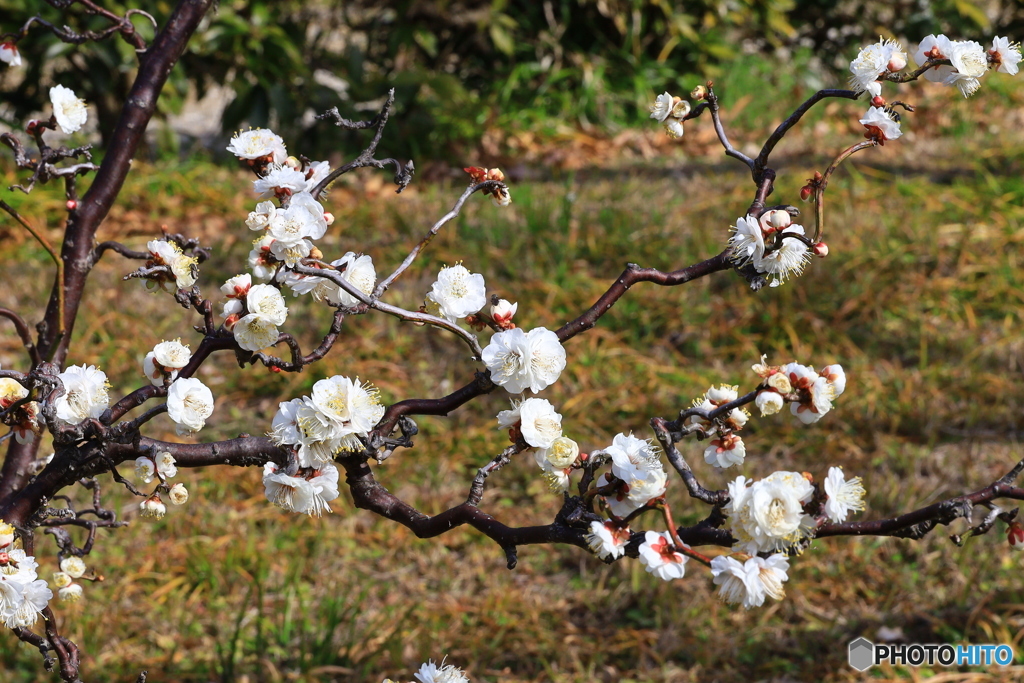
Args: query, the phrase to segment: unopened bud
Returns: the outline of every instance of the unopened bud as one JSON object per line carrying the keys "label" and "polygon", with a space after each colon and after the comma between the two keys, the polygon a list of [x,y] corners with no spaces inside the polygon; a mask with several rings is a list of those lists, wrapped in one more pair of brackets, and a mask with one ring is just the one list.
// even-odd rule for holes
{"label": "unopened bud", "polygon": [[886,104],[886,100],[880,96],[874,96],[871,100],[872,106],[877,107],[884,107]]}
{"label": "unopened bud", "polygon": [[39,124],[39,120],[31,119],[26,125],[26,132],[30,134],[34,134],[35,130]]}
{"label": "unopened bud", "polygon": [[1011,522],[1007,528],[1007,540],[1012,549],[1019,551],[1024,551],[1024,529],[1016,522]]}
{"label": "unopened bud", "polygon": [[308,257],[310,258],[318,260],[323,260],[323,253],[316,246],[312,246]]}
{"label": "unopened bud", "polygon": [[707,88],[703,85],[697,85],[691,92],[690,94],[692,98],[699,101],[705,98],[707,94]]}
{"label": "unopened bud", "polygon": [[513,329],[515,325],[511,320],[517,311],[518,303],[512,303],[504,299],[499,299],[491,308],[490,312],[492,318],[497,326],[503,330]]}
{"label": "unopened bud", "polygon": [[231,331],[240,318],[239,314],[231,314],[225,318],[224,325],[227,330]]}
{"label": "unopened bud", "polygon": [[896,53],[891,58],[887,65],[887,70],[891,72],[896,72],[904,69],[907,65],[906,57],[901,53]]}
{"label": "unopened bud", "polygon": [[284,162],[284,166],[294,169],[299,169],[302,165],[298,158],[292,156],[288,156]]}
{"label": "unopened bud", "polygon": [[762,228],[771,228],[776,231],[784,229],[788,227],[792,224],[792,219],[790,215],[787,211],[780,209],[776,209],[767,212],[761,216]]}
{"label": "unopened bud", "polygon": [[682,119],[688,115],[691,110],[691,106],[688,101],[681,98],[674,98],[678,100],[674,105],[671,112],[671,116],[678,119]]}
{"label": "unopened bud", "polygon": [[66,208],[68,211],[72,211],[76,210],[78,205],[77,201],[73,199],[66,200]]}
{"label": "unopened bud", "polygon": [[333,214],[329,212],[325,212],[324,217],[325,221],[328,226],[332,225],[335,220],[335,218]]}
{"label": "unopened bud", "polygon": [[824,242],[820,242],[813,245],[813,250],[816,256],[823,258],[827,256],[829,252],[828,246]]}
{"label": "unopened bud", "polygon": [[800,197],[802,201],[807,201],[810,197],[812,193],[812,189],[810,185],[806,185],[801,188],[800,193]]}

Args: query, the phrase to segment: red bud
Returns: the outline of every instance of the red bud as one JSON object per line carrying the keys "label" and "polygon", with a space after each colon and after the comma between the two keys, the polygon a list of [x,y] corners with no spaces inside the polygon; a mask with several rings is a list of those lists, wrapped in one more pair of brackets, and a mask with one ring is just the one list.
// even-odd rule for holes
{"label": "red bud", "polygon": [[77,201],[73,199],[69,199],[66,203],[66,210],[71,211],[76,210],[78,205]]}
{"label": "red bud", "polygon": [[808,184],[800,189],[800,196],[801,200],[806,201],[809,199],[812,192],[812,188]]}
{"label": "red bud", "polygon": [[828,246],[824,242],[820,242],[813,245],[813,250],[815,254],[819,257],[823,258],[827,256],[829,252]]}
{"label": "red bud", "polygon": [[1007,540],[1012,549],[1019,551],[1024,550],[1024,529],[1016,522],[1011,522],[1007,528]]}

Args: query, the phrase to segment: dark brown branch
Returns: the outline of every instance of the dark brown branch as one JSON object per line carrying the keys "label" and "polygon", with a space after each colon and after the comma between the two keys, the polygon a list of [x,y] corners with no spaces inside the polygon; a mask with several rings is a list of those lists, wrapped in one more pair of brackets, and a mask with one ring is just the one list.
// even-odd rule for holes
{"label": "dark brown branch", "polygon": [[14,325],[23,345],[30,356],[31,364],[34,366],[40,362],[39,356],[32,338],[32,334],[26,321],[15,312],[6,308],[0,308],[0,317],[9,319]]}
{"label": "dark brown branch", "polygon": [[557,521],[549,525],[515,528],[507,526],[470,503],[460,504],[434,516],[429,516],[417,510],[392,494],[375,480],[369,466],[361,460],[346,459],[341,461],[346,471],[346,483],[350,486],[356,508],[366,509],[409,528],[418,538],[431,538],[445,533],[458,526],[468,524],[495,541],[505,552],[509,569],[515,568],[517,545],[562,543],[584,548],[588,547],[583,530],[567,526]]}
{"label": "dark brown branch", "polygon": [[382,169],[389,164],[396,168],[394,181],[398,188],[395,192],[400,193],[411,182],[414,169],[412,160],[404,164],[392,158],[377,160],[373,156],[380,141],[394,102],[394,88],[389,90],[385,102],[377,116],[369,122],[353,122],[341,117],[336,107],[323,114],[317,116],[318,119],[333,119],[337,126],[352,129],[376,128],[373,139],[357,158],[345,164],[332,172],[313,188],[311,194],[317,198],[335,180],[342,175],[358,168],[371,167]]}
{"label": "dark brown branch", "polygon": [[105,241],[97,245],[93,253],[93,262],[98,262],[105,252],[109,250],[113,251],[129,259],[147,260],[153,257],[148,251],[144,252],[131,250],[122,244],[116,241]]}
{"label": "dark brown branch", "polygon": [[643,268],[636,264],[630,263],[612,286],[598,300],[590,309],[572,321],[562,326],[557,332],[558,339],[564,342],[582,332],[594,327],[598,319],[612,307],[625,293],[633,285],[640,282],[650,282],[662,286],[676,286],[715,272],[729,269],[731,264],[728,258],[729,249],[707,260],[677,271],[666,272],[651,268]]}
{"label": "dark brown branch", "polygon": [[767,166],[769,157],[776,145],[780,142],[790,129],[796,125],[805,113],[818,102],[829,97],[834,97],[850,99],[857,99],[862,92],[842,89],[823,89],[816,93],[794,110],[792,114],[780,124],[765,142],[759,154],[754,161],[752,169],[752,175],[755,183],[761,183],[763,173]]}
{"label": "dark brown branch", "polygon": [[1000,498],[1024,500],[1024,489],[999,482],[991,485],[977,491],[945,500],[892,518],[835,524],[825,524],[818,529],[816,536],[820,537],[853,535],[892,536],[919,538],[923,536],[938,524],[947,524],[960,517],[969,517],[974,506]]}

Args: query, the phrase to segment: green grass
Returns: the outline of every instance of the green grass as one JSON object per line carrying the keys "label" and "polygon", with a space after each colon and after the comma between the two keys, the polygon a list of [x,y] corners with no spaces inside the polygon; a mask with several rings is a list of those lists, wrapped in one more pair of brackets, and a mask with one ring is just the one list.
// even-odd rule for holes
{"label": "green grass", "polygon": [[[845,665],[846,642],[884,627],[902,628],[910,641],[1020,642],[1024,630],[1019,563],[996,532],[955,548],[939,530],[920,543],[867,538],[822,540],[794,562],[785,602],[747,613],[716,602],[709,577],[694,565],[683,581],[666,584],[647,575],[637,561],[606,566],[576,549],[523,547],[518,569],[508,572],[501,551],[474,531],[461,528],[429,542],[353,506],[345,493],[324,520],[283,514],[266,503],[258,470],[181,472],[193,498],[156,524],[137,518],[134,501],[106,479],[107,499],[133,521],[130,528],[103,534],[88,562],[106,580],[88,586],[82,606],[56,608],[61,628],[86,651],[85,680],[131,680],[143,668],[159,681],[406,681],[421,661],[446,655],[480,681],[640,681],[859,680]],[[779,468],[810,471],[820,479],[834,463],[863,478],[869,494],[866,518],[889,515],[989,483],[1022,456],[1015,442],[1023,429],[1024,183],[1018,173],[1023,147],[1014,141],[989,154],[991,137],[930,140],[937,120],[912,140],[859,156],[833,179],[828,198],[830,256],[784,287],[753,293],[729,272],[673,289],[637,285],[590,332],[567,343],[570,366],[545,396],[559,408],[567,431],[586,450],[603,446],[620,430],[646,435],[650,416],[672,416],[714,382],[754,386],[750,365],[766,352],[771,362],[843,363],[851,380],[835,411],[809,429],[785,417],[752,420],[746,431],[748,462],[727,476],[707,470],[696,443],[681,446],[705,485],[719,487],[738,474],[760,478]],[[392,302],[416,308],[441,265],[459,261],[485,276],[489,290],[519,302],[519,324],[554,328],[592,303],[629,261],[670,270],[717,253],[750,199],[749,176],[716,160],[688,159],[673,173],[641,173],[636,166],[512,185],[513,204],[503,211],[476,197],[388,294]],[[454,337],[373,315],[350,318],[334,351],[322,364],[296,376],[235,367],[229,356],[217,357],[198,374],[219,399],[204,441],[266,431],[278,401],[303,395],[317,378],[341,372],[375,382],[386,401],[442,394],[472,377],[475,367]],[[251,237],[241,222],[252,201],[243,173],[192,163],[163,169],[139,165],[100,236],[140,246],[165,224],[216,247],[199,283],[208,294],[241,267]],[[159,340],[179,337],[195,344],[194,316],[122,277],[132,266],[109,254],[94,271],[69,362],[100,364],[118,395],[140,384],[139,361]],[[434,513],[463,500],[473,472],[503,447],[493,416],[508,403],[497,391],[444,418],[422,417],[415,450],[399,452],[376,471],[382,483],[425,512]],[[321,248],[330,257],[362,249],[387,273],[457,197],[462,182],[416,185],[398,197],[368,172],[337,186],[329,203],[338,219]],[[483,508],[511,525],[547,523],[558,506],[527,457],[489,479]],[[0,305],[38,311],[52,276],[42,251],[8,223],[0,225],[7,259]],[[783,148],[777,201],[793,201],[804,179],[823,166],[824,144],[809,134]],[[2,636],[0,654],[8,681],[54,680],[41,671],[39,653]],[[292,299],[287,328],[309,349],[328,324],[330,311]],[[46,189],[15,199],[29,216],[54,215],[60,195]],[[6,331],[0,341],[0,363],[6,368],[21,364],[16,339]],[[669,492],[680,520],[701,515],[677,486]],[[43,536],[37,554],[45,577],[53,568],[52,548]],[[887,669],[871,672],[877,680],[905,680],[911,672]],[[152,436],[170,436],[170,423],[163,416],[152,423]]]}

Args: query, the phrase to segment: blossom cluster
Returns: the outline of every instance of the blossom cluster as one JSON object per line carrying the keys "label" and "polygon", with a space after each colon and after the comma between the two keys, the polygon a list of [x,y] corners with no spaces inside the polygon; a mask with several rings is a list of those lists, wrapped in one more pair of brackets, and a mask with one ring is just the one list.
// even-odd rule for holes
{"label": "blossom cluster", "polygon": [[832,409],[832,401],[846,390],[846,374],[841,365],[835,364],[823,367],[819,374],[809,367],[794,362],[781,366],[768,366],[763,356],[761,362],[754,364],[751,369],[762,378],[762,387],[755,400],[755,405],[760,409],[762,416],[770,415],[778,412],[786,402],[790,402],[791,411],[804,425],[816,422]]}
{"label": "blossom cluster", "polygon": [[519,435],[530,446],[537,464],[541,468],[544,477],[553,491],[564,492],[569,488],[569,473],[580,457],[579,447],[576,441],[563,435],[561,417],[548,400],[536,398],[528,398],[521,401],[512,400],[512,410],[499,412],[497,417],[500,428],[508,429],[513,443]]}
{"label": "blossom cluster", "polygon": [[153,287],[166,282],[173,282],[176,289],[186,289],[194,285],[198,276],[198,259],[193,256],[189,256],[184,253],[179,245],[172,241],[164,240],[151,240],[146,244],[151,257],[146,262],[147,269],[165,265],[168,271],[146,276],[146,283],[148,287]]}
{"label": "blossom cluster", "polygon": [[378,391],[373,385],[339,375],[317,381],[313,386],[311,395],[280,403],[268,435],[277,445],[290,447],[294,452],[301,467],[308,468],[331,462],[335,455],[343,451],[357,451],[364,447],[361,441],[382,417],[385,410]]}
{"label": "blossom cluster", "polygon": [[166,513],[166,509],[159,492],[165,490],[171,503],[175,505],[183,505],[188,501],[189,495],[184,485],[180,482],[170,485],[167,480],[176,476],[177,472],[176,460],[170,452],[165,451],[156,453],[153,457],[141,456],[135,460],[135,474],[144,483],[148,484],[155,478],[159,480],[160,484],[155,492],[146,498],[140,505],[141,516],[160,520]]}
{"label": "blossom cluster", "polygon": [[0,620],[7,628],[26,628],[35,623],[53,595],[45,580],[39,579],[37,572],[38,564],[33,556],[27,555],[24,550],[14,547],[14,528],[0,519]]}
{"label": "blossom cluster", "polygon": [[650,118],[662,123],[666,134],[673,138],[681,138],[684,133],[682,122],[691,111],[691,107],[688,101],[677,96],[673,97],[670,93],[666,92],[657,96],[654,103],[649,107],[650,113]]}
{"label": "blossom cluster", "polygon": [[759,217],[748,215],[738,218],[732,229],[733,233],[727,242],[732,249],[732,260],[739,266],[751,264],[755,270],[768,276],[772,287],[780,286],[788,277],[801,274],[810,257],[809,249],[804,238],[805,232],[803,226],[793,223],[789,213],[783,209],[768,210]]}

